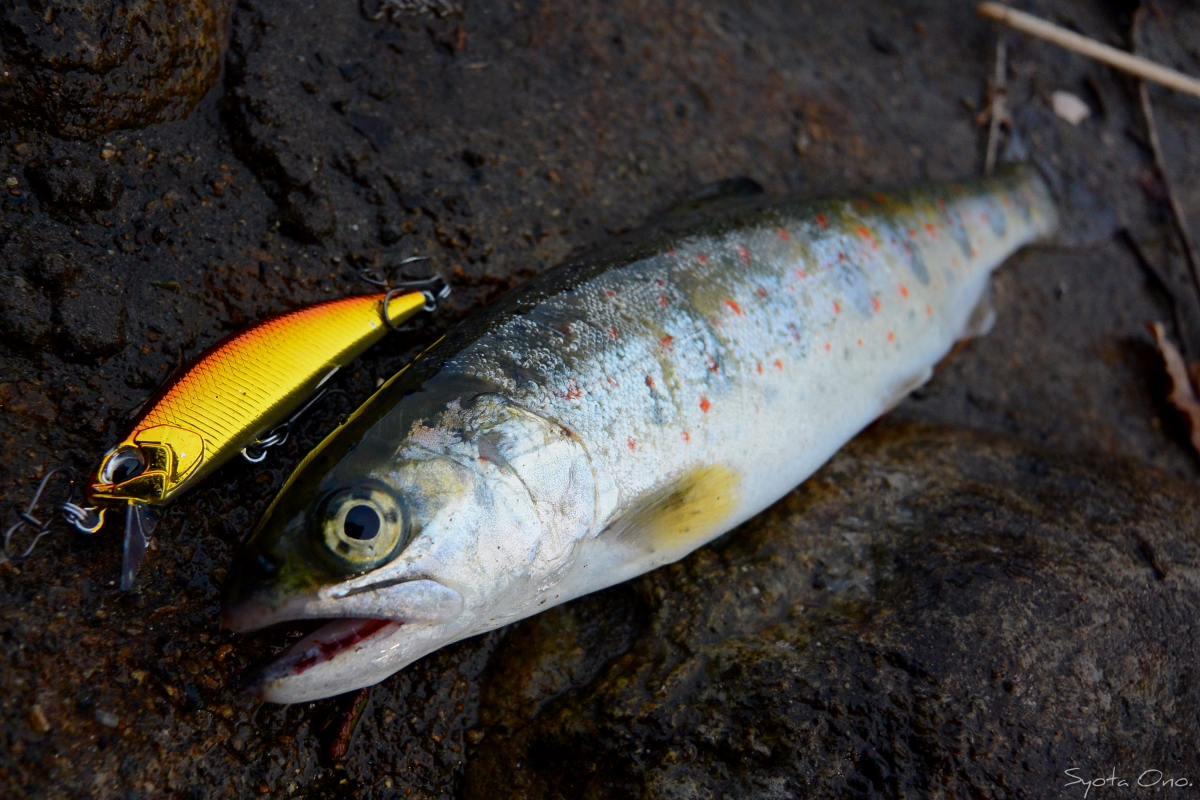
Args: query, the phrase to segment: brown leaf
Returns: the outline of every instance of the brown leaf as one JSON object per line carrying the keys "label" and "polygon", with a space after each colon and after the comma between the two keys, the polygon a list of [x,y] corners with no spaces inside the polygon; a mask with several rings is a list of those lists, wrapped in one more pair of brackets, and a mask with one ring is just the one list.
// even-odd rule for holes
{"label": "brown leaf", "polygon": [[[1167,337],[1162,323],[1154,322],[1149,327],[1154,336],[1172,384],[1172,390],[1168,397],[1168,401],[1185,416],[1189,424],[1190,438],[1193,447],[1200,455],[1200,401],[1197,397],[1188,368],[1175,345]],[[1200,372],[1200,365],[1192,364],[1193,370]]]}

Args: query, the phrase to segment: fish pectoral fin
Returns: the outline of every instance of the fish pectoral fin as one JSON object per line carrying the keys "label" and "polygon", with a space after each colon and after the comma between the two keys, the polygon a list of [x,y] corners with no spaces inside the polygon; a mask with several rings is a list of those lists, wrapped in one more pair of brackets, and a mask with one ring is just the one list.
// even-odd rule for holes
{"label": "fish pectoral fin", "polygon": [[959,336],[960,340],[978,338],[988,335],[994,327],[997,317],[997,313],[991,299],[991,294],[988,290],[980,299],[968,318]]}
{"label": "fish pectoral fin", "polygon": [[678,551],[680,556],[712,538],[735,509],[739,481],[737,475],[723,464],[691,469],[644,498],[615,521],[603,535],[610,535],[617,541],[649,552]]}

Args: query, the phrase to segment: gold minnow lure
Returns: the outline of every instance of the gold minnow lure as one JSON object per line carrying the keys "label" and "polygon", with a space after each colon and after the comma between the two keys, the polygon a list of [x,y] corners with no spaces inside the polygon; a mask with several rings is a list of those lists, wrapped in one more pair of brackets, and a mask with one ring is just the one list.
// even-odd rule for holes
{"label": "gold minnow lure", "polygon": [[261,461],[267,448],[285,441],[289,424],[316,400],[331,376],[392,330],[422,310],[432,310],[437,300],[449,291],[439,280],[434,290],[367,294],[336,299],[272,317],[214,344],[146,404],[127,434],[104,457],[86,484],[87,499],[97,508],[77,509],[73,522],[81,531],[94,532],[103,524],[105,508],[124,503],[127,508],[121,588],[130,589],[148,543],[152,522],[146,506],[165,504],[239,453],[252,462]]}

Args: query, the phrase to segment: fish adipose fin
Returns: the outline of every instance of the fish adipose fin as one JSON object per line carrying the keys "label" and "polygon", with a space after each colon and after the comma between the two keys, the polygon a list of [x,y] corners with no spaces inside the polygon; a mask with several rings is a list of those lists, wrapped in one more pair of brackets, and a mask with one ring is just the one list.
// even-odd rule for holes
{"label": "fish adipose fin", "polygon": [[737,497],[738,476],[724,464],[694,468],[648,496],[609,527],[609,531],[618,541],[652,553],[677,551],[688,552],[710,538],[735,509]]}
{"label": "fish adipose fin", "polygon": [[704,185],[691,192],[663,211],[659,216],[663,217],[684,214],[722,204],[727,201],[752,197],[764,194],[764,189],[759,183],[748,177],[740,176],[723,179]]}

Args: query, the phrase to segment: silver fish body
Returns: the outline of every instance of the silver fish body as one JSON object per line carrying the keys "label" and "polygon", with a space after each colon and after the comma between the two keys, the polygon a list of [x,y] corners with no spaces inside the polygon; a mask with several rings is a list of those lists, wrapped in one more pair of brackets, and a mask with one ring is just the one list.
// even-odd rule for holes
{"label": "silver fish body", "polygon": [[388,383],[299,467],[236,560],[225,595],[225,623],[239,631],[299,618],[338,619],[297,644],[263,672],[256,686],[267,700],[294,703],[370,685],[443,645],[499,626],[674,561],[761,511],[808,477],[851,437],[922,383],[971,324],[992,270],[1020,246],[1050,234],[1058,220],[1047,187],[1034,170],[1018,169],[988,181],[837,200],[767,202],[753,197],[669,217],[605,250],[550,271],[455,330]]}

